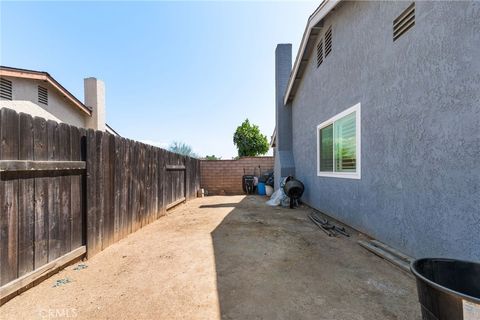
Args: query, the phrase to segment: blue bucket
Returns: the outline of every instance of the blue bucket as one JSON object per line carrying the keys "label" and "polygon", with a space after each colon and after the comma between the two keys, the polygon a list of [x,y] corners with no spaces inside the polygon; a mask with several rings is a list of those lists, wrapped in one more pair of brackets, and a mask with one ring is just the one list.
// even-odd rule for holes
{"label": "blue bucket", "polygon": [[261,182],[259,182],[257,186],[257,190],[259,195],[266,195],[266,192],[265,183]]}

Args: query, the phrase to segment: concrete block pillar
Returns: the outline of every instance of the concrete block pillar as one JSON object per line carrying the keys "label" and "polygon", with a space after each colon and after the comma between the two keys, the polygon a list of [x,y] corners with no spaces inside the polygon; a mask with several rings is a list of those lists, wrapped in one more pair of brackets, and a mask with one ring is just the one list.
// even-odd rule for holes
{"label": "concrete block pillar", "polygon": [[89,128],[102,131],[106,131],[106,117],[105,94],[105,86],[104,82],[100,80],[93,77],[89,77],[84,79],[84,93],[85,105],[92,108],[92,113],[91,117],[87,121],[86,126]]}

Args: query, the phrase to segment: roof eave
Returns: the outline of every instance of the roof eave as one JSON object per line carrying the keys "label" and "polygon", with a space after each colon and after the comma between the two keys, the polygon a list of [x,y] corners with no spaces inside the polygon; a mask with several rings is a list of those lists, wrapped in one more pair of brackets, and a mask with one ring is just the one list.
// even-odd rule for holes
{"label": "roof eave", "polygon": [[292,90],[297,83],[303,76],[303,72],[299,73],[300,68],[305,68],[309,55],[310,51],[307,50],[311,45],[312,36],[316,37],[323,26],[321,25],[322,19],[342,0],[324,0],[314,13],[310,17],[307,23],[297,55],[294,64],[287,86],[286,92],[284,96],[284,103],[285,105],[292,101],[295,92]]}
{"label": "roof eave", "polygon": [[109,125],[107,123],[105,124],[108,132],[108,130],[109,130],[114,134],[118,136],[120,136],[120,134]]}
{"label": "roof eave", "polygon": [[49,73],[45,72],[37,71],[15,68],[0,66],[0,76],[21,78],[45,81],[49,83],[53,87],[61,93],[78,108],[83,112],[90,116],[92,114],[91,110],[87,107],[79,100],[65,88],[52,77]]}
{"label": "roof eave", "polygon": [[276,147],[276,142],[277,130],[275,126],[274,131],[271,137],[270,143],[270,147]]}

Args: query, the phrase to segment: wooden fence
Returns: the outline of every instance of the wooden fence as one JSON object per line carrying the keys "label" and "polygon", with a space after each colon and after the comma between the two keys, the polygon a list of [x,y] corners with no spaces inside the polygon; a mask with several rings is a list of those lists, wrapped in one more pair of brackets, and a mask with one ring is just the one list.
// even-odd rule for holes
{"label": "wooden fence", "polygon": [[0,305],[2,300],[61,265],[85,255],[91,256],[163,215],[171,207],[195,197],[200,184],[200,165],[198,160],[176,154],[154,147],[99,131],[87,130],[23,114],[4,108],[0,110]]}
{"label": "wooden fence", "polygon": [[195,197],[200,184],[199,161],[161,149],[134,141],[118,137],[103,132],[88,130],[87,135],[87,232],[87,251],[89,257],[129,234],[150,223],[165,214],[166,210],[182,202]]}

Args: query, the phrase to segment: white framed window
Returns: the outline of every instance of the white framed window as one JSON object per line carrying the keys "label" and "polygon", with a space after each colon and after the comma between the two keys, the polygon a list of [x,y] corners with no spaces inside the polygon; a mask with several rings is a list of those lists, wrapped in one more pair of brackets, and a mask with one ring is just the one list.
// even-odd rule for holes
{"label": "white framed window", "polygon": [[361,179],[361,104],[358,103],[317,126],[317,176],[357,179]]}

